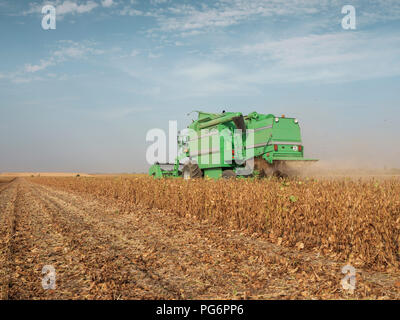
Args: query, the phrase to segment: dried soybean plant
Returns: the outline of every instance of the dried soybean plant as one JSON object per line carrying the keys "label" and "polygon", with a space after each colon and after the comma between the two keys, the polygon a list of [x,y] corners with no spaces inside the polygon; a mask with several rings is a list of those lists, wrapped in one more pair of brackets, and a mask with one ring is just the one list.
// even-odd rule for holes
{"label": "dried soybean plant", "polygon": [[376,270],[399,269],[400,255],[400,180],[392,179],[379,181],[374,179],[364,180],[339,179],[335,180],[296,179],[292,180],[270,179],[207,180],[195,179],[188,181],[181,179],[167,179],[157,180],[143,175],[133,176],[72,178],[38,177],[30,178],[34,182],[71,192],[90,194],[100,199],[109,199],[117,201],[121,207],[127,210],[139,204],[148,208],[165,210],[181,216],[211,221],[227,228],[243,229],[249,232],[263,234],[272,241],[279,244],[314,250],[338,259],[351,260],[356,265],[371,268]]}

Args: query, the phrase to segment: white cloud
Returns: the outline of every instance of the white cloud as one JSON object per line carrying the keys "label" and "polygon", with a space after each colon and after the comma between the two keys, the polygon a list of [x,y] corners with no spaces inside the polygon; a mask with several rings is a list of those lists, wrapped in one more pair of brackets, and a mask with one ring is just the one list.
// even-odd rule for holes
{"label": "white cloud", "polygon": [[170,0],[150,0],[150,3],[154,5],[162,4],[165,3],[166,3]]}
{"label": "white cloud", "polygon": [[101,3],[103,7],[110,7],[114,4],[113,1],[114,0],[102,0]]}
{"label": "white cloud", "polygon": [[63,1],[59,0],[54,1],[46,1],[41,4],[34,3],[30,3],[30,9],[22,13],[22,15],[35,14],[41,13],[42,8],[44,4],[49,4],[55,6],[56,10],[57,17],[63,16],[69,14],[79,14],[88,13],[99,6],[95,1],[91,0],[84,2],[80,2],[68,0]]}
{"label": "white cloud", "polygon": [[295,82],[319,81],[326,82],[342,82],[400,75],[400,63],[397,58],[400,54],[400,35],[388,35],[346,32],[330,34],[313,35],[276,40],[269,39],[263,42],[222,49],[216,52],[216,55],[225,60],[232,59],[236,61],[249,61],[241,64],[243,68],[249,71],[238,73],[231,80],[257,84]]}
{"label": "white cloud", "polygon": [[125,15],[134,16],[140,16],[145,14],[141,11],[133,8],[128,7],[124,7],[123,9],[119,11],[119,14],[125,16]]}
{"label": "white cloud", "polygon": [[396,0],[374,0],[368,8],[363,7],[364,2],[358,1],[356,8],[358,22],[357,22],[360,27],[363,26],[376,23],[381,23],[385,21],[400,20],[400,2]]}
{"label": "white cloud", "polygon": [[64,41],[59,41],[57,49],[52,52],[52,57],[59,61],[64,61],[70,58],[74,59],[78,59],[85,58],[90,55],[100,55],[104,53],[104,50],[102,50],[95,48],[93,43],[89,42],[80,42],[82,43],[66,40],[62,40]]}
{"label": "white cloud", "polygon": [[183,32],[179,35],[181,35],[181,37],[189,37],[198,35],[206,33],[203,31],[196,30],[192,30],[187,32]]}
{"label": "white cloud", "polygon": [[[60,63],[73,59],[85,59],[91,56],[99,55],[105,52],[96,48],[94,43],[88,42],[82,42],[80,43],[68,40],[63,40],[57,42],[57,48],[52,51],[47,59],[42,59],[38,64],[25,64],[24,67],[14,72],[6,74],[0,74],[0,78],[8,79],[14,83],[20,84],[21,83],[26,83],[39,80],[45,80],[46,77],[33,76],[32,74],[42,71],[51,66],[55,66]],[[49,78],[54,78],[56,74],[47,72],[46,76]]]}
{"label": "white cloud", "polygon": [[174,88],[179,87],[183,96],[187,97],[217,95],[257,95],[261,94],[272,85],[279,84],[302,83],[344,83],[354,81],[374,79],[396,76],[400,76],[400,35],[390,35],[384,36],[380,34],[342,32],[329,34],[311,35],[303,37],[291,37],[279,40],[269,39],[259,43],[238,45],[230,48],[195,56],[191,55],[190,60],[175,63],[162,76],[156,75],[149,79],[148,83],[156,83],[161,87],[163,92],[175,92]]}
{"label": "white cloud", "polygon": [[400,50],[399,47],[400,36],[393,35],[384,37],[380,35],[357,32],[342,32],[338,33],[324,34],[316,35],[316,34],[300,37],[295,37],[277,40],[269,39],[258,43],[222,49],[218,52],[223,55],[228,54],[254,55],[266,60],[279,61],[283,66],[293,67],[314,65],[325,65],[353,61],[358,61],[365,58],[374,57],[388,50]]}
{"label": "white cloud", "polygon": [[225,27],[237,24],[256,16],[263,17],[277,15],[275,16],[296,15],[305,15],[314,14],[323,10],[326,6],[326,2],[322,2],[318,0],[292,0],[284,1],[273,0],[269,1],[259,0],[233,0],[233,1],[219,0],[210,5],[203,4],[199,6],[183,4],[168,7],[168,14],[164,14],[159,16],[160,29],[164,31],[180,31],[187,32],[191,30],[199,30],[204,28],[217,27]]}
{"label": "white cloud", "polygon": [[[335,25],[339,25],[342,17],[341,10],[344,2],[337,0],[333,1],[323,0],[249,0],[217,0],[209,3],[191,1],[193,2],[177,3],[171,2],[165,7],[154,6],[147,10],[143,7],[139,10],[127,5],[119,14],[132,15],[152,16],[156,18],[158,26],[149,30],[149,32],[173,32],[182,36],[189,36],[207,32],[211,29],[223,28],[244,23],[270,19],[286,21],[290,23],[289,18],[304,19],[306,26],[317,28],[330,28]],[[377,0],[373,1],[359,0],[352,0],[351,4],[355,6],[357,11],[357,24],[361,27],[380,22],[400,19],[400,4],[398,0]],[[155,6],[157,1],[152,1]]]}
{"label": "white cloud", "polygon": [[45,69],[49,66],[54,65],[54,62],[52,58],[48,60],[41,60],[39,64],[35,65],[33,65],[29,64],[25,65],[25,71],[29,73],[34,73],[41,70]]}
{"label": "white cloud", "polygon": [[57,15],[64,15],[70,13],[74,14],[77,13],[81,14],[82,13],[86,13],[91,11],[99,5],[95,2],[90,0],[85,3],[80,4],[68,0],[56,6],[56,11]]}
{"label": "white cloud", "polygon": [[250,55],[257,56],[264,61],[268,60],[278,62],[284,66],[293,67],[315,65],[324,65],[334,63],[349,62],[347,61],[358,60],[361,58],[358,48],[366,46],[370,40],[366,34],[347,32],[349,33],[339,33],[315,35],[311,35],[300,37],[295,37],[277,40],[270,39],[257,43],[221,49],[215,53],[224,55],[231,54]]}

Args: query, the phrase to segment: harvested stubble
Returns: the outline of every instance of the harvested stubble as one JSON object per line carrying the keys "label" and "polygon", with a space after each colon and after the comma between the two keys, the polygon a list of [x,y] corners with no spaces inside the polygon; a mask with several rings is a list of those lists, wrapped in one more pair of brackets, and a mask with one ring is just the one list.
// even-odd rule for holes
{"label": "harvested stubble", "polygon": [[116,199],[124,207],[139,204],[151,208],[166,210],[181,216],[190,216],[215,222],[228,228],[241,229],[266,235],[273,241],[283,245],[316,250],[321,253],[352,262],[356,265],[377,270],[400,269],[400,180],[396,179],[381,181],[372,180],[366,181],[345,179],[339,180],[297,180],[285,181],[274,179],[253,180],[249,179],[240,179],[229,181],[192,180],[172,179],[155,180],[149,177],[134,176],[126,178],[55,178],[47,177],[31,178],[35,182],[73,192],[88,193],[101,198]]}

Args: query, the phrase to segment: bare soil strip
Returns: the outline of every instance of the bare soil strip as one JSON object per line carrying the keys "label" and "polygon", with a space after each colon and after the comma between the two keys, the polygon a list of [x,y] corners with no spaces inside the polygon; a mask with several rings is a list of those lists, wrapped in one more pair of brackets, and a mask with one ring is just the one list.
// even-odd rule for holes
{"label": "bare soil strip", "polygon": [[12,276],[14,262],[13,261],[14,239],[16,226],[15,207],[15,202],[17,194],[18,184],[10,182],[0,186],[0,299],[9,299],[8,293],[10,281]]}
{"label": "bare soil strip", "polygon": [[[254,298],[258,299],[365,298],[399,299],[399,274],[387,274],[358,269],[356,289],[353,294],[343,290],[340,282],[344,276],[341,272],[344,262],[333,261],[312,252],[297,251],[272,244],[259,236],[246,234],[192,219],[178,217],[167,212],[151,211],[138,207],[129,208],[128,213],[120,214],[118,202],[95,199],[87,195],[78,195],[34,184],[19,178],[5,185],[0,185],[0,293],[2,299],[215,299],[231,299]],[[56,271],[56,288],[45,290],[42,286],[42,268],[46,265],[52,265]]]}

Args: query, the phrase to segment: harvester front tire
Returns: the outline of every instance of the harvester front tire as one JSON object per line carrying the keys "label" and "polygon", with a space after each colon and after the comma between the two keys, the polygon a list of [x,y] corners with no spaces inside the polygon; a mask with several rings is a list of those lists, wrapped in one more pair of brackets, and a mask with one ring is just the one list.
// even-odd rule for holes
{"label": "harvester front tire", "polygon": [[198,164],[191,162],[187,162],[182,169],[182,175],[185,180],[197,178],[201,178],[203,175],[202,171],[199,167]]}

